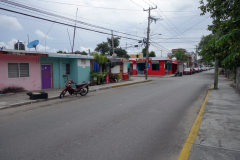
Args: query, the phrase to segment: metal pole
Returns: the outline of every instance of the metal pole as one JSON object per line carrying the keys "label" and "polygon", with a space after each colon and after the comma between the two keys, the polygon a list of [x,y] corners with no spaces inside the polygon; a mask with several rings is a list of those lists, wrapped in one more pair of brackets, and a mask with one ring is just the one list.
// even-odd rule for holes
{"label": "metal pole", "polygon": [[112,56],[114,53],[114,48],[113,35],[113,31],[111,29],[112,37],[112,49],[113,51]]}
{"label": "metal pole", "polygon": [[[73,41],[72,52],[73,54],[74,44],[75,37],[76,27],[76,22],[75,20],[75,25],[74,30]],[[77,15],[78,9],[77,7],[76,16],[76,21],[77,19]]]}
{"label": "metal pole", "polygon": [[[28,41],[28,45],[29,43],[29,35],[27,33]],[[30,52],[30,47],[29,50]]]}

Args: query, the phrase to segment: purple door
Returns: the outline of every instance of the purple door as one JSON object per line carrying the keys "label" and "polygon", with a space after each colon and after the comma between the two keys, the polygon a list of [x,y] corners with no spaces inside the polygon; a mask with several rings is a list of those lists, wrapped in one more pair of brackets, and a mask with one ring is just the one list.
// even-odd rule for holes
{"label": "purple door", "polygon": [[51,83],[51,65],[49,64],[43,64],[45,65],[41,65],[41,69],[42,81],[42,89],[47,89],[52,88]]}

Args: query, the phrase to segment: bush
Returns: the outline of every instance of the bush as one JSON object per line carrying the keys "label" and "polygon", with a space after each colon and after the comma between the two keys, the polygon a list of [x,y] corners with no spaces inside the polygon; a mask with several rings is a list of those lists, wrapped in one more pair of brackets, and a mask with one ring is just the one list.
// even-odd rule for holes
{"label": "bush", "polygon": [[13,93],[23,92],[26,90],[22,87],[19,87],[14,86],[10,87],[6,87],[1,90],[0,89],[0,94]]}

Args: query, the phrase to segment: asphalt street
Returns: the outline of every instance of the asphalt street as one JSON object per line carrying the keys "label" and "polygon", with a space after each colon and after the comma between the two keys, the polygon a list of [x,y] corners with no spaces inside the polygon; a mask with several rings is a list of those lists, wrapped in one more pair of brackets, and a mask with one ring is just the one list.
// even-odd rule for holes
{"label": "asphalt street", "polygon": [[155,77],[151,82],[144,83],[109,89],[91,93],[84,97],[70,97],[2,110],[0,110],[0,160],[29,159],[55,159],[59,160],[63,159],[90,160],[159,160],[176,160],[179,155],[203,102],[208,90],[214,79],[213,69],[192,75],[185,75],[182,77],[160,78]]}

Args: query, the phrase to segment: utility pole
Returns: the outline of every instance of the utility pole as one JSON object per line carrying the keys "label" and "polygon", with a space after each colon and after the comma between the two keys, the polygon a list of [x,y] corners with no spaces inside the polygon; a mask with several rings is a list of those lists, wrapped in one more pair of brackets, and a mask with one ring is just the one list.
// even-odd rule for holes
{"label": "utility pole", "polygon": [[[29,35],[27,33],[28,41],[28,45],[29,43]],[[30,47],[29,50],[30,52]]]}
{"label": "utility pole", "polygon": [[[73,41],[72,52],[73,54],[74,44],[75,37],[76,27],[76,22],[75,20],[75,25],[74,30]],[[76,16],[76,21],[77,19],[77,15],[78,9],[77,7]]]}
{"label": "utility pole", "polygon": [[151,7],[152,8],[148,7],[150,8],[146,10],[142,9],[145,11],[148,11],[148,15],[149,13],[148,18],[148,22],[147,37],[146,51],[147,53],[146,52],[146,57],[145,70],[146,68],[145,76],[145,80],[147,80],[148,70],[148,62],[149,48],[149,41],[150,27],[150,20],[154,20],[156,22],[157,19],[155,19],[151,17],[150,16],[150,12],[152,9],[156,9],[158,7],[156,6],[155,8]]}
{"label": "utility pole", "polygon": [[[196,46],[196,59],[198,64],[198,60],[197,57],[198,59],[197,52],[197,46],[199,45],[193,45]],[[196,67],[196,66],[195,65],[195,67]]]}
{"label": "utility pole", "polygon": [[111,29],[112,37],[112,52],[113,50],[112,57],[114,54],[114,48],[113,35],[113,31]]}

